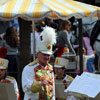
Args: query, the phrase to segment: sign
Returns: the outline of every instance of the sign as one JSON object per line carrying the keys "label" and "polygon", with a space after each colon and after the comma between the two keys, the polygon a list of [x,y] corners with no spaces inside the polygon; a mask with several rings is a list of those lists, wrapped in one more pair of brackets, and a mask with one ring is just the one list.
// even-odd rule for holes
{"label": "sign", "polygon": [[100,98],[100,84],[99,86],[100,82],[100,75],[98,75],[90,73],[85,72],[80,76],[76,76],[76,77],[70,85],[64,92],[71,92],[74,96],[79,97],[80,97],[84,98],[82,97],[91,98],[91,100],[100,100],[98,99],[94,99],[98,97],[97,96]]}

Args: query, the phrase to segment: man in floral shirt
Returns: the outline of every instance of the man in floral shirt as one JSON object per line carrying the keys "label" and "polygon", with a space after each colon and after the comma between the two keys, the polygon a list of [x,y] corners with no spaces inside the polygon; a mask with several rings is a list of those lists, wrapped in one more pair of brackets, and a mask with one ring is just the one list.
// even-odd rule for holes
{"label": "man in floral shirt", "polygon": [[24,96],[24,100],[55,100],[55,92],[54,77],[53,68],[49,63],[52,52],[52,45],[55,41],[56,39],[55,34],[56,34],[53,28],[47,27],[45,27],[42,33],[41,32],[43,40],[38,43],[36,47],[37,55],[36,54],[37,58],[37,59],[31,63],[25,66],[22,73],[22,87],[25,94]]}

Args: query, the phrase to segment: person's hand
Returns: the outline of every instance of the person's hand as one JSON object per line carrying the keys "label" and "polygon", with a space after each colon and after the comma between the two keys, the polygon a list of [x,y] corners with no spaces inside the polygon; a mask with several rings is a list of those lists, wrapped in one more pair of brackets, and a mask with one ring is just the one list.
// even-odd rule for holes
{"label": "person's hand", "polygon": [[41,86],[49,85],[49,81],[45,80],[41,82]]}
{"label": "person's hand", "polygon": [[70,53],[69,52],[69,48],[64,48],[64,52]]}
{"label": "person's hand", "polygon": [[43,80],[45,81],[41,81],[42,92],[43,90],[44,92],[44,87],[47,85],[52,85],[53,83],[47,80]]}

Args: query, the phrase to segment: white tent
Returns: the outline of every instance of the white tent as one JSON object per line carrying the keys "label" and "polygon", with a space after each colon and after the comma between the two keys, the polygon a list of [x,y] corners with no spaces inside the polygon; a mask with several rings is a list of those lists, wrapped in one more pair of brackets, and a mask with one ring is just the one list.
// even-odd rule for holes
{"label": "white tent", "polygon": [[72,16],[74,16],[78,18],[86,17],[91,16],[95,16],[95,14],[97,14],[100,9],[99,7],[94,6],[79,2],[71,0],[0,0],[0,19],[6,20],[10,20],[16,18],[16,17],[20,17],[30,20],[35,20],[33,19],[37,20],[41,19],[47,16],[48,17],[54,18],[67,19],[71,17]]}
{"label": "white tent", "polygon": [[[5,20],[5,21],[12,20],[12,19],[20,17],[26,20],[31,20],[32,21],[32,20],[39,20],[45,18],[45,17],[50,17],[50,18],[57,19],[58,17],[59,19],[63,19],[64,20],[70,18],[70,17],[75,16],[76,18],[83,18],[83,17],[95,17],[96,16],[97,18],[98,14],[99,14],[100,8],[99,7],[93,6],[92,5],[88,5],[89,4],[81,3],[82,2],[74,1],[74,0],[0,0],[0,20]],[[82,61],[82,54],[80,55],[80,57],[81,58],[80,61]],[[80,44],[82,44],[82,40]],[[81,26],[79,26],[80,28],[81,29]],[[81,33],[81,30],[80,30],[80,33]],[[80,34],[80,37],[81,37],[81,34]],[[80,47],[82,48],[82,45]],[[82,38],[80,38],[81,40]],[[82,66],[82,65],[79,65]],[[82,64],[82,62],[81,63]]]}

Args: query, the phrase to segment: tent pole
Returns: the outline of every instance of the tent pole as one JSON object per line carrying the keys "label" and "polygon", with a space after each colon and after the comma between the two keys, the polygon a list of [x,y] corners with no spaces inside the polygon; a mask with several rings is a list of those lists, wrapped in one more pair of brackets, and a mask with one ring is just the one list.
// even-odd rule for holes
{"label": "tent pole", "polygon": [[35,42],[35,25],[34,21],[32,21],[32,25],[33,33],[33,59],[34,61],[36,57],[35,53],[36,55],[36,51],[34,50],[36,50],[35,46],[36,48],[35,44],[36,40]]}
{"label": "tent pole", "polygon": [[80,74],[84,73],[83,72],[83,46],[82,39],[83,41],[82,28],[82,19],[78,19],[79,23],[79,53],[80,65],[79,63],[80,67]]}

